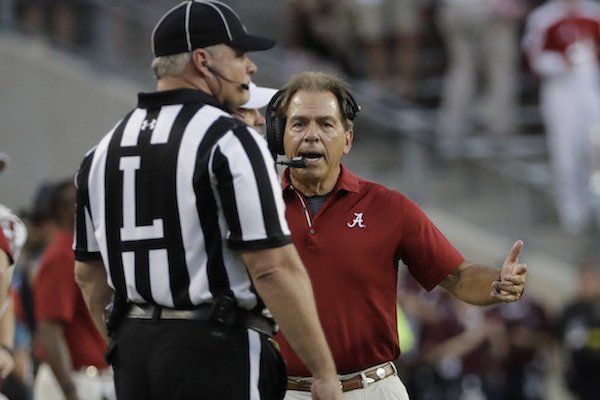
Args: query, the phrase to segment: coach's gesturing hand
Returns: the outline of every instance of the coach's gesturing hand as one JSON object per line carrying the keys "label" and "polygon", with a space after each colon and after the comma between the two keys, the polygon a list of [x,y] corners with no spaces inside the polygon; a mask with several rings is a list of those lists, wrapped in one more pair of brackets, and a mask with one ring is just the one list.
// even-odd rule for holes
{"label": "coach's gesturing hand", "polygon": [[519,262],[519,256],[523,248],[523,241],[517,240],[513,246],[510,253],[503,263],[500,276],[497,280],[492,283],[493,291],[490,297],[503,302],[512,302],[518,300],[523,295],[527,271],[527,264]]}

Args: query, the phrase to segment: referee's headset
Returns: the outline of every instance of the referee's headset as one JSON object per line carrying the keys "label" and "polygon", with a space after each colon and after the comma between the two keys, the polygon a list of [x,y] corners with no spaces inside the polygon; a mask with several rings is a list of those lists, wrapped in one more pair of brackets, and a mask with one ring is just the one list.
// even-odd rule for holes
{"label": "referee's headset", "polygon": [[[274,159],[277,160],[277,155],[285,155],[283,141],[283,137],[285,129],[285,119],[278,114],[278,109],[286,94],[286,90],[279,90],[272,98],[267,106],[265,114],[266,126],[266,135],[268,146]],[[356,100],[349,91],[342,92],[342,113],[348,120],[353,121],[358,113],[361,109]],[[307,165],[304,157],[295,157],[290,160],[276,162],[294,168],[306,168]]]}

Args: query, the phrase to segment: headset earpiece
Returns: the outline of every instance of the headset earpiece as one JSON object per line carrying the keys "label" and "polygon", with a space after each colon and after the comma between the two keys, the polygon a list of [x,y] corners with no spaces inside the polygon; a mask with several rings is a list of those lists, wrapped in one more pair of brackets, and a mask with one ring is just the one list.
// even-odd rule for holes
{"label": "headset earpiece", "polygon": [[361,109],[361,106],[357,103],[355,99],[349,91],[343,97],[343,112],[345,116],[348,120],[353,121],[358,113]]}
{"label": "headset earpiece", "polygon": [[284,155],[283,136],[286,121],[277,114],[277,109],[283,99],[285,92],[280,90],[272,97],[266,109],[265,114],[266,133],[268,146],[274,158],[278,155]]}

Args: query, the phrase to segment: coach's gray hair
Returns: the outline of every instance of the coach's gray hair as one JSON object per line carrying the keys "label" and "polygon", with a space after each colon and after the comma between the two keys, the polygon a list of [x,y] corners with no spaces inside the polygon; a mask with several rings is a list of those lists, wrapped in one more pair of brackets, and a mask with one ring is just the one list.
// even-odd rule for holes
{"label": "coach's gray hair", "polygon": [[291,99],[299,91],[326,92],[330,92],[337,98],[341,119],[345,129],[351,129],[353,126],[353,121],[348,119],[344,111],[347,106],[347,100],[351,95],[350,89],[347,83],[333,74],[311,71],[293,76],[282,89],[282,99],[279,104],[276,111],[280,117],[285,119]]}
{"label": "coach's gray hair", "polygon": [[155,57],[151,65],[152,70],[156,79],[159,79],[165,76],[180,76],[189,62],[190,62],[192,53],[188,52],[171,55]]}

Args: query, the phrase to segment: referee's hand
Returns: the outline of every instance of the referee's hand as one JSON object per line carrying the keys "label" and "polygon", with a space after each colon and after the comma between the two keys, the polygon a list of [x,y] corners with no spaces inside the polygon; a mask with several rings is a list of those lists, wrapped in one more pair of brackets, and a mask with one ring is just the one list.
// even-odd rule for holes
{"label": "referee's hand", "polygon": [[322,379],[314,378],[312,385],[311,392],[313,400],[342,400],[342,388],[341,383],[336,377],[333,379]]}

